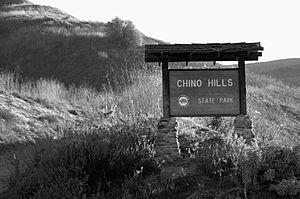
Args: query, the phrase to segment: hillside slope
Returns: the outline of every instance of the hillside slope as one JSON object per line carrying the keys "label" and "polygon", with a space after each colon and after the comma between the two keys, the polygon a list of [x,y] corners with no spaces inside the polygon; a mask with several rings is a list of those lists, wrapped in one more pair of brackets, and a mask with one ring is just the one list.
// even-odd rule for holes
{"label": "hillside slope", "polygon": [[44,31],[48,28],[54,27],[58,28],[60,27],[69,28],[77,26],[83,28],[90,28],[86,23],[80,21],[74,17],[58,9],[49,6],[35,5],[28,1],[5,0],[2,4],[0,8],[1,13],[0,14],[0,21],[1,27],[0,31],[1,37],[7,37],[12,34],[23,28],[29,28],[35,26],[39,27],[40,31]]}
{"label": "hillside slope", "polygon": [[251,64],[247,64],[247,70],[254,73],[261,74],[273,77],[282,81],[292,86],[296,86],[300,87],[300,58],[296,58],[292,59],[285,59],[272,61],[268,62],[264,62]]}
{"label": "hillside slope", "polygon": [[108,79],[113,79],[123,78],[124,70],[130,70],[134,67],[140,67],[143,63],[143,49],[142,45],[146,43],[163,43],[161,41],[148,37],[135,28],[132,22],[116,18],[107,23],[81,21],[70,15],[58,9],[49,6],[35,5],[27,1],[5,0],[0,7],[0,69],[18,73],[23,77],[27,79],[52,78],[57,79],[67,85],[74,85],[78,86],[82,84],[90,85],[100,90],[108,83]]}
{"label": "hillside slope", "polygon": [[[13,78],[9,75],[2,74],[0,84],[0,143],[1,153],[8,143],[13,144],[28,142],[34,144],[34,140],[54,138],[56,140],[63,135],[65,128],[74,131],[88,125],[87,131],[92,131],[92,129],[112,128],[118,123],[117,129],[124,125],[127,132],[130,124],[143,128],[143,133],[155,133],[156,124],[161,114],[161,76],[160,71],[154,73],[132,74],[136,78],[134,84],[121,93],[98,93],[83,87],[76,90],[66,90],[59,82],[47,81],[42,81],[29,85],[25,82],[20,85],[12,81]],[[250,73],[247,77],[247,100],[248,112],[253,123],[257,141],[259,146],[263,147],[271,145],[283,147],[292,147],[300,143],[300,89],[289,87],[273,79]],[[177,118],[178,126],[177,130],[181,149],[191,147],[187,155],[195,150],[202,139],[196,129],[208,129],[212,123],[210,118]],[[10,173],[5,163],[11,161],[14,150],[4,157],[0,155],[0,193],[6,187]],[[218,136],[230,134],[233,124],[232,117],[224,117],[216,131]],[[16,144],[19,151],[17,153],[21,159],[23,154],[32,154]],[[221,188],[215,186],[216,180],[208,180],[214,184],[208,185],[215,192]],[[30,146],[30,151],[34,151],[34,147]],[[170,137],[175,143],[175,137]],[[209,137],[214,135],[208,132]],[[204,154],[198,153],[198,157]],[[185,192],[187,188],[180,191]],[[207,135],[203,132],[203,136]],[[195,165],[199,165],[202,161]]]}
{"label": "hillside slope", "polygon": [[275,79],[260,75],[250,73],[247,76],[247,95],[248,113],[253,119],[254,126],[256,127],[256,133],[260,135],[263,139],[268,137],[274,139],[284,145],[288,145],[288,143],[298,143],[300,139],[300,88],[296,87],[290,87]]}

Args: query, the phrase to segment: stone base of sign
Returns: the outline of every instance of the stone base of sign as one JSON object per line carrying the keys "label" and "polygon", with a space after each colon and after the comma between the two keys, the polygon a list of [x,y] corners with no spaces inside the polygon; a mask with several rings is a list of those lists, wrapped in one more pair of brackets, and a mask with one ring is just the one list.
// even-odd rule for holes
{"label": "stone base of sign", "polygon": [[183,160],[181,156],[178,139],[177,128],[176,130],[177,124],[176,119],[174,118],[161,118],[158,124],[158,130],[155,141],[156,145],[156,155],[160,161],[161,165],[161,175],[167,177],[175,178],[185,176],[186,174],[185,168],[180,164]]}
{"label": "stone base of sign", "polygon": [[234,131],[237,136],[240,137],[244,138],[247,144],[253,146],[251,145],[256,144],[256,141],[253,126],[252,122],[249,116],[247,115],[240,115],[236,117],[234,121]]}
{"label": "stone base of sign", "polygon": [[180,157],[179,145],[178,144],[177,131],[176,129],[177,123],[175,118],[161,118],[158,124],[158,132],[156,136],[156,154],[161,160],[161,162],[165,164],[173,162],[173,160],[179,157]]}
{"label": "stone base of sign", "polygon": [[197,163],[193,161],[195,160],[190,158],[186,158],[181,154],[180,145],[178,138],[177,122],[175,118],[161,118],[158,124],[158,129],[155,141],[156,145],[156,156],[160,160],[161,168],[161,177],[172,178],[174,179],[179,177],[190,176],[195,175],[197,171]]}
{"label": "stone base of sign", "polygon": [[[161,165],[161,175],[170,177],[174,178],[191,175],[194,173],[196,168],[194,168],[193,160],[189,158],[187,159],[182,156],[180,149],[180,145],[178,139],[177,123],[175,118],[161,118],[157,125],[158,129],[157,134],[155,139],[156,157],[158,158]],[[251,146],[257,146],[257,144],[253,130],[253,125],[251,120],[249,116],[245,115],[240,115],[235,118],[234,123],[234,133],[239,137],[244,138],[246,143]]]}

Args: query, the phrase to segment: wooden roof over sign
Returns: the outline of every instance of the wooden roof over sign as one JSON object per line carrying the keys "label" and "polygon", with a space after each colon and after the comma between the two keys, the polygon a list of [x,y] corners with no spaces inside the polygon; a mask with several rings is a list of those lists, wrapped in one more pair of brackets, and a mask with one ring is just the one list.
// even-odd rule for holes
{"label": "wooden roof over sign", "polygon": [[246,60],[258,60],[258,57],[262,55],[263,48],[258,41],[257,43],[219,43],[197,44],[171,44],[145,45],[145,62],[158,62],[167,61],[171,62],[190,61],[236,61],[240,59]]}

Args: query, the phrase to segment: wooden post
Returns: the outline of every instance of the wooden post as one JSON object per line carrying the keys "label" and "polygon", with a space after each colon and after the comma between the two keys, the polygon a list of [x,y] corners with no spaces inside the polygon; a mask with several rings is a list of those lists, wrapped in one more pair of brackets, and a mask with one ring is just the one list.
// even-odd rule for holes
{"label": "wooden post", "polygon": [[170,117],[170,103],[169,86],[169,76],[168,65],[168,61],[166,60],[165,59],[162,63],[162,75],[163,93],[163,117],[168,118]]}
{"label": "wooden post", "polygon": [[243,115],[247,115],[247,111],[246,96],[246,87],[245,70],[245,60],[244,58],[240,58],[238,62],[239,74],[239,80],[240,88],[239,86],[240,92],[240,101],[241,99],[240,106],[240,113]]}

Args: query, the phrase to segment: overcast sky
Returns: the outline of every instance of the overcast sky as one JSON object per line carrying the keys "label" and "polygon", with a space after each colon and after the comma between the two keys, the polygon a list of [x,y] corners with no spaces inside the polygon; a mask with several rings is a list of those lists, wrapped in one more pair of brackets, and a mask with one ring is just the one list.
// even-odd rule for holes
{"label": "overcast sky", "polygon": [[79,1],[69,0],[29,0],[35,4],[48,5],[58,8],[79,19],[83,20],[105,22],[109,21],[117,16],[124,20],[131,20],[139,30],[148,36],[172,43],[199,43],[256,42],[260,42],[265,49],[259,61],[266,61],[287,58],[300,58],[300,0],[189,0],[132,0],[128,1],[122,0],[83,0]]}

